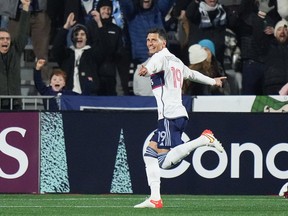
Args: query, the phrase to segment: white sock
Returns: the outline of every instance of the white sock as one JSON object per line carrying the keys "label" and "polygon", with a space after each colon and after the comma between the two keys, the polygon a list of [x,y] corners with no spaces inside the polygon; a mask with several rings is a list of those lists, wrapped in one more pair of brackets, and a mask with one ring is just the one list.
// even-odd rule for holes
{"label": "white sock", "polygon": [[158,160],[159,159],[148,156],[144,156],[144,160],[146,168],[146,172],[148,183],[149,187],[150,185],[151,196],[150,194],[150,199],[155,200],[159,200],[161,199],[160,190],[160,168],[158,162]]}
{"label": "white sock", "polygon": [[183,159],[187,156],[194,150],[199,147],[203,146],[207,144],[207,138],[203,136],[200,136],[200,137],[177,146],[169,151],[162,165],[162,168],[166,169],[171,167],[172,166],[177,164]]}

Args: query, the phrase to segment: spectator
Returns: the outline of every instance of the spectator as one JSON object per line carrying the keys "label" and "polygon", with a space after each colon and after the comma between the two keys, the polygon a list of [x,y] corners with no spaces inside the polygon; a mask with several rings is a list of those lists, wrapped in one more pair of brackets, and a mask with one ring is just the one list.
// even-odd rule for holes
{"label": "spectator", "polygon": [[237,95],[241,94],[242,83],[241,62],[241,53],[240,48],[238,45],[237,35],[231,30],[227,28],[226,31],[225,42],[224,63],[225,72],[226,72],[228,78],[227,79],[229,83],[232,96],[233,95]]}
{"label": "spectator", "polygon": [[41,95],[50,96],[54,96],[56,97],[48,100],[46,99],[43,100],[44,108],[51,111],[56,111],[60,109],[60,105],[59,103],[60,99],[59,96],[64,95],[79,95],[73,91],[65,90],[66,80],[66,73],[60,69],[54,69],[51,74],[49,86],[45,86],[47,85],[43,82],[41,75],[41,70],[43,67],[46,61],[43,59],[38,59],[36,63],[34,70],[34,75],[33,73],[34,79],[35,87]]}
{"label": "spectator", "polygon": [[110,96],[117,95],[116,90],[116,80],[117,66],[116,62],[121,60],[121,52],[123,48],[122,35],[122,29],[112,22],[112,16],[113,6],[111,0],[100,0],[97,5],[97,10],[90,11],[93,18],[92,20],[88,22],[87,27],[89,34],[91,38],[91,44],[93,45],[95,41],[101,40],[103,30],[108,36],[108,43],[106,44],[107,54],[105,59],[99,66],[99,71],[100,87],[98,95],[103,95]]}
{"label": "spectator", "polygon": [[[100,63],[105,59],[105,53],[104,44],[108,44],[105,40],[107,37],[104,33],[102,37],[101,36],[99,41],[95,41],[91,48],[89,41],[87,28],[83,25],[79,24],[75,25],[74,15],[72,12],[67,18],[66,22],[63,27],[56,36],[53,44],[52,53],[60,68],[67,73],[67,89],[78,93],[87,92],[86,94],[97,95],[97,91],[99,87],[98,68]],[[71,41],[72,39],[73,44],[71,47],[67,47],[67,42],[66,40],[68,32],[72,27]],[[87,87],[87,83],[90,85],[91,80],[93,83],[93,87],[89,87],[89,91],[86,91]]]}
{"label": "spectator", "polygon": [[189,65],[188,45],[189,29],[189,23],[186,14],[186,10],[188,6],[191,2],[191,0],[176,0],[171,13],[172,17],[177,18],[178,22],[177,29],[177,35],[180,45],[180,54],[179,58],[187,65]]}
{"label": "spectator", "polygon": [[[48,57],[50,37],[51,24],[51,20],[47,12],[47,0],[32,0],[30,6],[31,13],[30,24],[30,30],[31,40],[33,47],[33,51],[37,59],[45,59],[48,63]],[[12,18],[9,20],[8,29],[11,34],[12,38],[16,36],[16,32],[19,24],[19,14],[21,10],[22,6],[20,3],[15,19]],[[42,72],[43,78],[47,81],[49,78],[49,68],[47,63]]]}
{"label": "spectator", "polygon": [[[16,37],[12,40],[10,33],[5,29],[0,29],[0,55],[1,53],[0,63],[1,67],[0,72],[0,95],[21,95],[21,91],[20,87],[21,85],[20,70],[20,65],[21,55],[27,43],[28,39],[29,19],[30,15],[29,8],[30,4],[30,0],[20,0],[23,5],[23,10],[21,11],[19,23],[20,23],[18,31]],[[13,104],[10,104],[10,99],[1,99],[1,109],[21,109],[21,101],[17,99],[13,100]]]}
{"label": "spectator", "polygon": [[124,16],[123,13],[122,9],[118,0],[113,0],[113,22],[117,24],[122,30],[122,34],[123,48],[121,52],[122,53],[121,57],[121,61],[117,61],[117,68],[120,80],[121,85],[117,85],[121,88],[118,88],[117,94],[120,95],[129,95],[132,93],[131,92],[128,85],[130,77],[131,53],[131,44],[128,30],[127,21]]}
{"label": "spectator", "polygon": [[135,68],[139,64],[143,63],[149,58],[148,51],[146,44],[146,35],[148,30],[154,27],[164,28],[164,18],[167,14],[171,8],[175,0],[135,0],[135,4],[133,0],[119,0],[119,2],[125,17],[128,23],[128,28],[131,42],[132,58]]}
{"label": "spectator", "polygon": [[207,39],[211,40],[215,44],[216,54],[217,60],[223,65],[225,45],[225,30],[228,24],[227,14],[224,6],[219,3],[218,4],[218,0],[207,0],[195,1],[193,0],[188,6],[186,10],[186,15],[188,19],[190,24],[189,29],[189,33],[188,46],[198,43],[201,39]]}
{"label": "spectator", "polygon": [[[213,41],[206,39],[204,39],[199,42],[199,44],[193,45],[189,49],[190,69],[196,70],[209,77],[213,78],[221,76],[226,76],[225,72],[221,65],[217,60],[215,56],[215,47]],[[185,93],[192,95],[226,95],[230,94],[230,88],[229,84],[227,80],[222,80],[223,85],[222,89],[216,86],[207,86],[197,83],[190,83],[187,88]],[[204,50],[208,56],[205,58],[203,58],[207,55],[201,54]]]}
{"label": "spectator", "polygon": [[270,30],[275,26],[275,23],[280,19],[279,15],[273,6],[269,5],[269,0],[254,1],[248,0],[242,0],[240,7],[239,18],[239,29],[236,33],[240,38],[240,45],[242,65],[242,95],[263,95],[264,65],[264,54],[261,47],[266,45],[257,40],[257,34],[267,34],[272,36],[274,32]]}
{"label": "spectator", "polygon": [[[119,74],[120,81],[119,84],[117,78],[117,86],[116,90],[118,95],[130,95],[128,84],[129,80],[129,72],[131,60],[131,53],[130,40],[128,31],[127,27],[127,23],[124,17],[118,0],[112,0],[113,6],[113,10],[111,15],[113,24],[114,23],[122,29],[122,33],[123,47],[124,47],[121,52],[122,54],[121,61],[116,61],[118,74]],[[66,2],[65,9],[65,13],[64,17],[67,17],[72,11],[75,15],[75,19],[77,23],[86,24],[92,20],[91,11],[96,10],[99,0],[70,0]],[[68,45],[71,45],[70,37],[68,33]]]}
{"label": "spectator", "polygon": [[261,42],[265,44],[264,56],[265,54],[264,61],[265,68],[264,73],[264,95],[278,95],[281,89],[288,81],[288,60],[287,62],[288,56],[288,23],[286,20],[282,20],[276,23],[274,30],[274,37],[269,43],[267,36],[263,42]]}

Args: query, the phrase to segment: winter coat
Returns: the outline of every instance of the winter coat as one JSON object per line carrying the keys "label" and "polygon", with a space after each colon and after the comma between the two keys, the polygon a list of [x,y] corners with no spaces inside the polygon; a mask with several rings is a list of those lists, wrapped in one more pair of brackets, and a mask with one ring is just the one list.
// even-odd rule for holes
{"label": "winter coat", "polygon": [[[96,95],[99,87],[99,66],[106,56],[106,51],[104,45],[108,43],[104,41],[107,37],[104,33],[102,38],[101,36],[101,40],[93,44],[91,48],[84,50],[79,61],[78,69],[79,71],[79,79],[82,92],[88,92],[92,95]],[[52,53],[54,58],[58,64],[61,69],[66,72],[67,76],[66,86],[68,90],[73,90],[73,79],[74,73],[75,55],[74,46],[70,47],[66,47],[66,42],[68,30],[63,28],[59,30],[59,31],[54,40],[52,49]],[[94,87],[90,88],[90,84],[89,77],[92,77],[93,81],[93,86]],[[89,85],[89,91],[86,90]]]}
{"label": "winter coat", "polygon": [[0,53],[1,57],[0,58],[0,95],[21,95],[21,87],[20,66],[21,56],[27,43],[28,39],[28,31],[30,23],[29,21],[30,13],[22,10],[20,18],[19,28],[15,38],[11,42],[11,44],[8,52],[5,54]]}
{"label": "winter coat", "polygon": [[94,20],[92,20],[87,24],[87,28],[89,33],[90,39],[92,45],[96,42],[97,44],[97,41],[101,40],[102,34],[101,32],[105,31],[106,34],[108,38],[107,37],[108,42],[106,45],[106,51],[107,49],[106,57],[103,62],[99,65],[99,75],[102,76],[111,76],[115,77],[116,75],[116,63],[117,61],[121,61],[121,53],[123,48],[124,50],[122,39],[122,29],[115,24],[111,22],[113,21],[109,19],[109,20],[102,21],[103,25],[103,26],[100,30],[97,24]]}
{"label": "winter coat", "polygon": [[288,43],[282,44],[278,43],[276,39],[271,42],[264,61],[265,63],[264,84],[264,92],[265,94],[274,95],[278,95],[280,90],[288,81]]}
{"label": "winter coat", "polygon": [[[147,60],[149,56],[148,55],[148,49],[146,45],[146,39],[148,30],[152,28],[164,28],[164,18],[167,14],[171,8],[175,0],[153,0],[153,4],[150,9],[144,10],[140,5],[140,3],[134,5],[132,0],[119,0],[120,6],[122,9],[124,15],[127,20],[131,43],[132,53],[132,57],[135,62],[141,63]],[[138,0],[137,2],[143,2]]]}

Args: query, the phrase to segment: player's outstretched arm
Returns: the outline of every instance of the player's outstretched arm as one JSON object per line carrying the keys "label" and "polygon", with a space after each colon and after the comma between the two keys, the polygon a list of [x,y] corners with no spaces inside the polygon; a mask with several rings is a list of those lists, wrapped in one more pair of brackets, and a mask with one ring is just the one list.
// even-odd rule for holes
{"label": "player's outstretched arm", "polygon": [[223,85],[222,81],[227,79],[227,77],[216,77],[215,79],[214,77],[215,83],[216,81],[215,86],[222,87],[222,83]]}

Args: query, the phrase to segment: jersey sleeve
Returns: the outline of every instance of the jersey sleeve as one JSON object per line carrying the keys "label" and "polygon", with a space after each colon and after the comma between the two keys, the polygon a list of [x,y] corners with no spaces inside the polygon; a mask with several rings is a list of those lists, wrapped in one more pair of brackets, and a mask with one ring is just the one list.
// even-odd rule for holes
{"label": "jersey sleeve", "polygon": [[184,79],[188,79],[195,82],[203,84],[211,85],[215,85],[216,83],[216,81],[214,79],[204,75],[198,71],[189,69],[187,66],[184,66],[183,72],[184,76],[183,74]]}
{"label": "jersey sleeve", "polygon": [[159,72],[163,70],[163,56],[156,54],[154,54],[150,59],[146,65],[146,67],[148,71],[149,75],[151,75]]}

